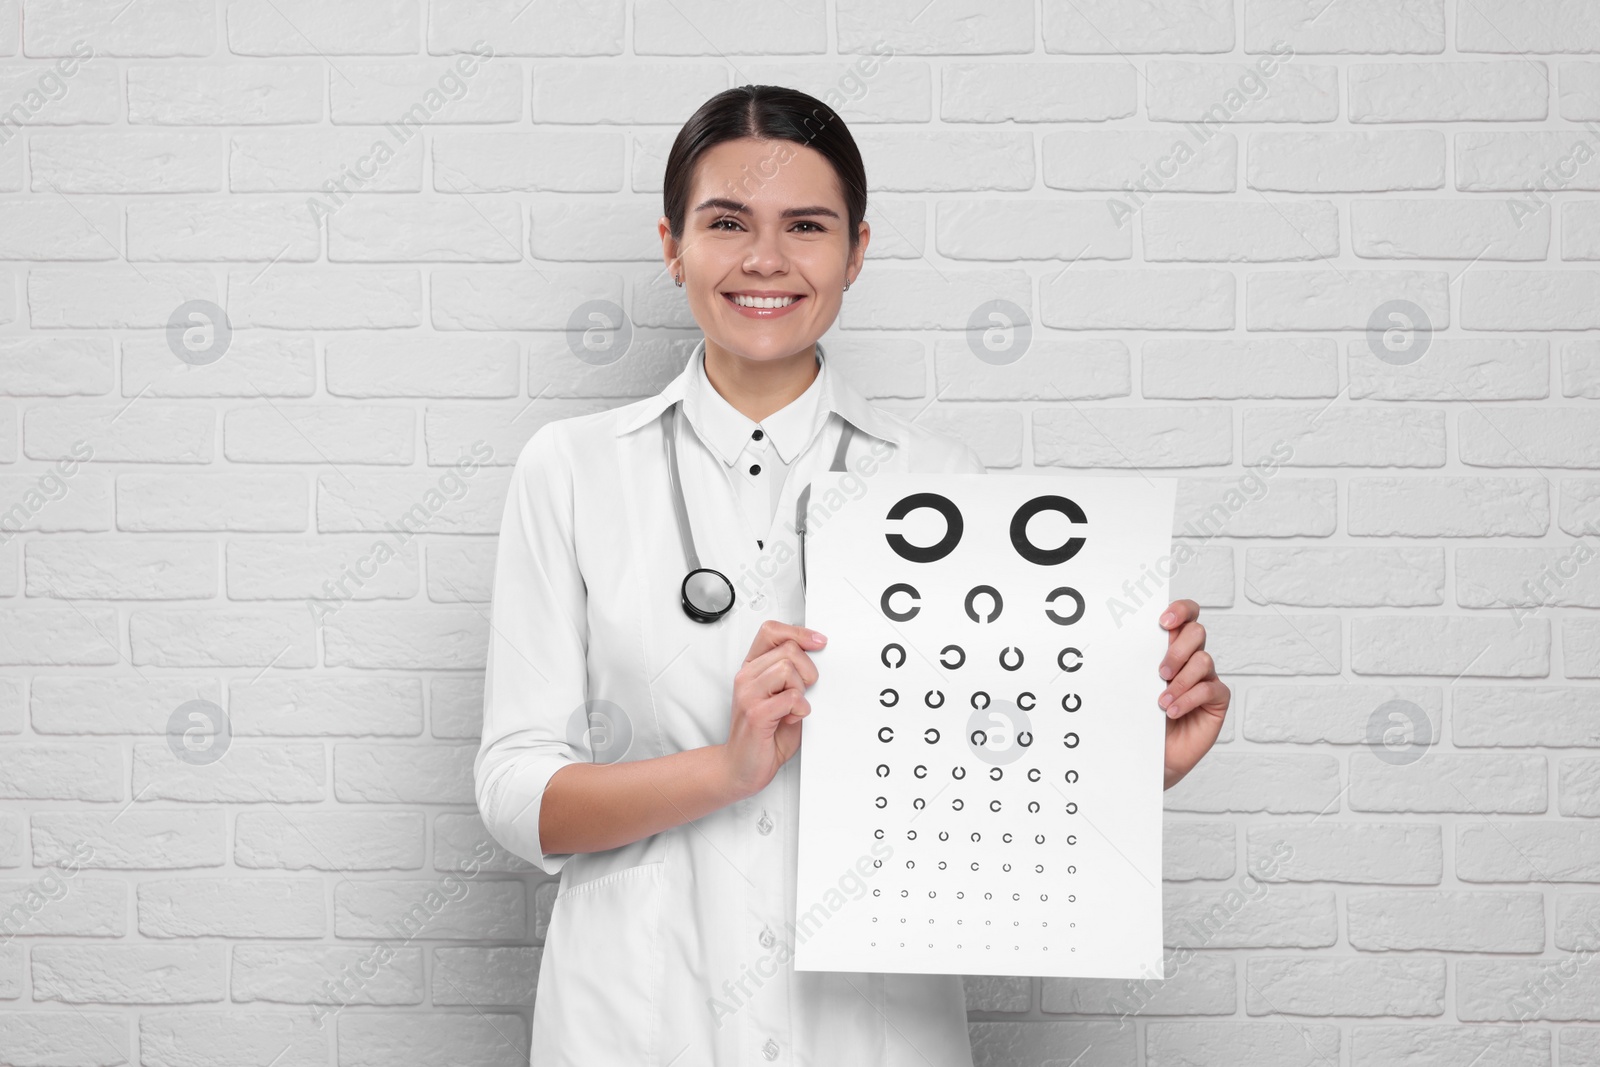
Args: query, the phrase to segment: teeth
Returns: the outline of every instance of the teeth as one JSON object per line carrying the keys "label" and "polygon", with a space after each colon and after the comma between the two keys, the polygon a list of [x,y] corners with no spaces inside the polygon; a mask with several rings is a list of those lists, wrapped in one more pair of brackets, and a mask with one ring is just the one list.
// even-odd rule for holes
{"label": "teeth", "polygon": [[787,306],[795,301],[797,297],[762,298],[752,297],[739,294],[730,294],[734,302],[740,306],[754,308],[778,308]]}

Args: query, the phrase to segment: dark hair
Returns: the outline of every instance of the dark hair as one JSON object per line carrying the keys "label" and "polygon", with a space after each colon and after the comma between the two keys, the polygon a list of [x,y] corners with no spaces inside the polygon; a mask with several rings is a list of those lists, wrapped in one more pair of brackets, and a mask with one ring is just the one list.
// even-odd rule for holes
{"label": "dark hair", "polygon": [[686,122],[676,136],[666,162],[663,192],[664,210],[672,237],[681,242],[696,165],[702,154],[719,143],[748,137],[788,140],[814,148],[828,160],[837,175],[846,206],[850,254],[854,255],[859,241],[859,225],[864,217],[867,199],[865,170],[857,145],[842,119],[828,105],[801,91],[774,85],[745,85],[722,91],[706,101]]}

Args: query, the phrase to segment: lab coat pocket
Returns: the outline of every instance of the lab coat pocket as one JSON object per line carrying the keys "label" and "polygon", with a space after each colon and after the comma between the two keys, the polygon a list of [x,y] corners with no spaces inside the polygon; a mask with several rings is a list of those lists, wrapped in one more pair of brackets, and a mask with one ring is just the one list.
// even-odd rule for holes
{"label": "lab coat pocket", "polygon": [[659,1065],[658,1053],[663,976],[664,862],[653,862],[616,871],[562,890],[554,901],[537,983],[532,1031],[532,1062],[541,1065]]}

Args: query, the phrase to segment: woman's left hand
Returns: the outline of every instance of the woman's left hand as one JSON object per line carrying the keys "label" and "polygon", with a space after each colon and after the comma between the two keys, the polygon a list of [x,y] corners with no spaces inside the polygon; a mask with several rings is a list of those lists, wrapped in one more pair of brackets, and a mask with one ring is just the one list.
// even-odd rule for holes
{"label": "woman's left hand", "polygon": [[1157,698],[1167,715],[1166,729],[1164,789],[1169,789],[1186,775],[1215,743],[1231,699],[1231,691],[1217,676],[1212,658],[1204,649],[1206,632],[1197,620],[1200,608],[1193,599],[1173,601],[1159,619],[1161,626],[1168,631],[1168,650],[1158,666],[1158,674],[1170,682]]}

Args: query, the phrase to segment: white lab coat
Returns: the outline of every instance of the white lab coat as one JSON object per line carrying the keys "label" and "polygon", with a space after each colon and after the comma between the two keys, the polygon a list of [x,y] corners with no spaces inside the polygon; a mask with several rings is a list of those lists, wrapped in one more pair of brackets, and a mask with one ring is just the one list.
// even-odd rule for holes
{"label": "white lab coat", "polygon": [[[770,530],[749,531],[726,466],[705,444],[696,425],[702,339],[681,374],[657,395],[609,410],[552,422],[536,430],[519,456],[508,493],[497,550],[481,748],[475,762],[476,798],[488,831],[506,849],[561,879],[540,965],[532,1030],[532,1063],[539,1067],[700,1067],[774,1063],[804,1067],[972,1067],[961,976],[794,971],[799,766],[805,744],[762,792],[696,820],[611,850],[557,855],[543,851],[538,834],[542,791],[553,772],[615,742],[587,732],[591,724],[630,731],[626,761],[726,742],[733,681],[763,618],[804,624],[804,599],[793,525],[798,491],[831,463],[844,418],[855,428],[846,465],[870,458],[886,471],[976,473],[986,469],[965,443],[873,406],[845,381],[817,344],[824,387],[810,444],[794,461]],[[695,623],[681,609],[678,589],[687,569],[672,505],[661,412],[681,397],[677,455],[700,563],[727,573],[737,588],[735,608],[716,624]]]}

